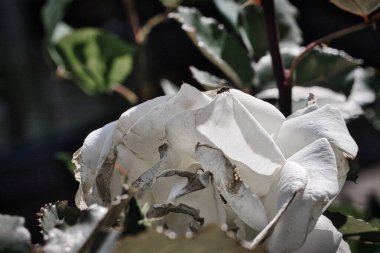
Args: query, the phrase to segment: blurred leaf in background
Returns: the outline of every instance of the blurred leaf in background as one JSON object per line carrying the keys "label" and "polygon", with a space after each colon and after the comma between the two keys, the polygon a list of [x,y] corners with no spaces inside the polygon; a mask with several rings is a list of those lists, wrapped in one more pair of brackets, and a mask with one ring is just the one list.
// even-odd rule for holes
{"label": "blurred leaf in background", "polygon": [[122,94],[130,103],[137,103],[137,98],[135,94],[127,88],[120,84],[126,80],[133,68],[133,60],[135,49],[134,45],[120,39],[106,30],[97,28],[88,28],[74,29],[62,21],[67,7],[73,0],[49,0],[44,7],[42,13],[42,21],[46,32],[45,41],[48,53],[53,62],[56,64],[58,73],[61,77],[74,80],[84,92],[90,95],[101,94],[115,90]]}
{"label": "blurred leaf in background", "polygon": [[86,28],[82,29],[77,29],[65,36],[56,43],[57,51],[64,63],[65,68],[71,73],[72,77],[84,91],[90,95],[99,94],[112,90],[113,87],[124,81],[131,72],[133,64],[133,60],[134,46],[122,41],[108,32],[104,30],[92,28]]}
{"label": "blurred leaf in background", "polygon": [[74,163],[71,162],[72,158],[72,154],[68,152],[60,151],[55,154],[55,158],[65,164],[66,168],[69,170],[72,175],[74,175],[75,166]]}
{"label": "blurred leaf in background", "polygon": [[[244,4],[248,1],[224,0],[214,0],[214,4],[229,24],[234,29],[236,34],[240,35],[250,54],[256,61],[266,54],[268,51],[267,37],[262,7],[256,4]],[[296,23],[297,9],[287,1],[283,0],[275,0],[276,8],[276,15],[279,31],[281,46],[292,46],[299,45],[302,41],[301,31]]]}
{"label": "blurred leaf in background", "polygon": [[24,226],[25,219],[23,217],[4,215],[0,214],[0,253],[10,253],[8,252],[16,253],[29,253],[31,250],[31,237],[29,232]]}
{"label": "blurred leaf in background", "polygon": [[246,50],[242,44],[233,36],[227,32],[224,25],[217,22],[215,19],[202,16],[200,12],[195,8],[179,7],[176,12],[170,14],[170,16],[182,24],[182,29],[186,32],[193,42],[204,55],[239,87],[251,84],[254,74],[250,59],[247,54]]}

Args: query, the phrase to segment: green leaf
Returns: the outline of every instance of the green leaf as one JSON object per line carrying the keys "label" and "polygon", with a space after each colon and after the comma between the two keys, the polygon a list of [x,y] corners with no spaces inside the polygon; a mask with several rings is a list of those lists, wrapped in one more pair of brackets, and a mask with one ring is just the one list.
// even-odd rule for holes
{"label": "green leaf", "polygon": [[367,218],[366,213],[366,212],[357,208],[351,204],[340,204],[342,203],[336,204],[338,203],[333,202],[331,206],[327,209],[330,213],[341,213],[343,214],[352,216],[358,219],[362,219],[363,220]]}
{"label": "green leaf", "polygon": [[380,7],[380,1],[378,0],[330,0],[333,4],[342,9],[353,14],[360,16],[366,19],[368,19],[368,15],[370,14],[378,8]]}
{"label": "green leaf", "polygon": [[192,66],[190,66],[190,70],[194,79],[195,79],[207,89],[214,89],[219,88],[223,86],[227,86],[228,84],[228,82],[226,80],[213,75],[205,71],[202,71]]}
{"label": "green leaf", "polygon": [[81,216],[78,220],[77,224],[73,226],[68,226],[61,229],[57,228],[51,228],[48,233],[46,243],[44,247],[44,252],[48,253],[52,253],[57,252],[64,250],[67,252],[80,252],[81,248],[84,246],[91,236],[93,234],[95,234],[100,222],[102,221],[105,216],[107,212],[107,208],[96,205],[92,205],[92,206],[85,210],[81,212]]}
{"label": "green leaf", "polygon": [[31,237],[29,232],[24,226],[25,221],[23,217],[13,216],[0,214],[0,253],[10,253],[8,252],[17,253],[27,253],[31,251]]}
{"label": "green leaf", "polygon": [[[273,73],[272,66],[271,55],[267,54],[259,60],[255,66],[255,71],[256,75],[255,76],[254,85],[258,90],[262,90],[276,87],[276,84]],[[289,68],[293,59],[303,50],[299,47],[285,47],[281,49],[281,53],[285,68]]]}
{"label": "green leaf", "polygon": [[244,42],[248,48],[252,51],[252,54],[257,61],[259,59],[263,56],[268,52],[268,43],[267,39],[266,26],[262,9],[260,6],[253,5],[249,5],[241,9],[239,27],[240,25],[243,29],[240,30],[241,36],[247,38]]}
{"label": "green leaf", "polygon": [[193,8],[179,7],[177,13],[171,13],[170,17],[175,19],[182,24],[182,29],[185,30],[194,43],[203,54],[219,68],[238,86],[251,85],[254,74],[251,61],[245,48],[235,37],[228,33],[224,26],[212,18],[207,18],[201,15],[199,11]]}
{"label": "green leaf", "polygon": [[367,222],[363,220],[355,218],[349,215],[345,215],[341,213],[335,212],[325,211],[324,215],[326,215],[333,223],[336,228],[342,233],[344,237],[362,241],[369,242],[380,242],[380,232],[378,228]]}
{"label": "green leaf", "polygon": [[134,237],[130,236],[123,239],[116,249],[115,253],[129,252],[138,253],[152,252],[161,253],[170,253],[174,252],[189,253],[197,252],[198,253],[207,253],[211,252],[226,253],[236,252],[237,253],[249,252],[256,253],[264,252],[261,248],[254,251],[251,251],[244,248],[235,240],[227,237],[226,233],[222,231],[216,225],[212,225],[205,228],[198,233],[197,233],[195,237],[190,239],[184,238],[175,239],[173,240],[168,238],[164,235],[160,234],[153,230],[149,230],[148,232],[140,234]]}
{"label": "green leaf", "polygon": [[74,175],[75,166],[73,162],[72,164],[72,154],[68,152],[61,151],[56,153],[55,154],[55,158],[65,164],[66,168],[69,170],[72,175]]}
{"label": "green leaf", "polygon": [[[266,33],[264,15],[262,8],[256,5],[248,5],[242,10],[241,17],[241,25],[254,51],[255,59],[259,59],[267,53],[268,49],[267,35]],[[277,0],[275,3],[275,13],[279,32],[280,46],[300,45],[302,38],[301,31],[296,21],[297,9],[286,0]]]}
{"label": "green leaf", "polygon": [[57,42],[56,47],[58,52],[64,63],[65,69],[69,71],[73,78],[84,91],[90,95],[103,93],[112,89],[112,87],[125,80],[132,70],[133,56],[134,49],[132,45],[122,41],[111,34],[101,29],[86,28],[75,30],[67,35]]}
{"label": "green leaf", "polygon": [[43,234],[48,234],[51,229],[58,226],[62,228],[66,226],[74,225],[77,221],[79,217],[80,213],[79,209],[75,207],[68,207],[68,201],[58,201],[53,204],[47,204],[43,207],[40,210],[37,214],[40,228],[41,226]]}
{"label": "green leaf", "polygon": [[349,245],[352,253],[380,253],[380,244],[365,243],[360,241],[350,239],[346,239],[346,241]]}
{"label": "green leaf", "polygon": [[58,41],[62,37],[70,32],[72,28],[63,22],[62,23],[63,16],[64,18],[65,11],[69,5],[73,0],[48,0],[44,6],[41,13],[42,23],[44,27],[45,31],[45,43],[47,51],[50,57],[54,63],[58,66],[62,65],[63,61],[57,52],[55,46],[54,48],[54,43]]}
{"label": "green leaf", "polygon": [[44,6],[42,10],[42,22],[45,29],[46,35],[49,41],[50,40],[57,25],[62,20],[65,13],[65,11],[67,7],[72,1],[73,0],[48,0]]}
{"label": "green leaf", "polygon": [[241,3],[244,1],[226,0],[213,0],[214,4],[217,8],[218,10],[223,16],[226,20],[230,26],[234,28],[237,34],[239,33],[239,16],[241,8]]}
{"label": "green leaf", "polygon": [[[228,22],[230,26],[234,27],[235,32],[240,35],[243,41],[250,53],[257,60],[266,54],[268,50],[267,36],[263,10],[260,6],[252,4],[248,5],[241,5],[247,1],[241,0],[214,0],[214,3],[220,12]],[[302,41],[301,31],[296,21],[297,9],[286,0],[275,0],[275,9],[280,38],[280,43],[282,46],[299,45]]]}
{"label": "green leaf", "polygon": [[342,91],[347,95],[351,89],[351,86],[340,86],[345,85],[344,80],[349,73],[362,62],[354,59],[342,51],[326,47],[321,48],[317,48],[309,52],[305,58],[300,63],[297,67],[295,73],[295,83],[304,86],[309,86],[318,85],[328,87],[337,91]]}
{"label": "green leaf", "polygon": [[[115,230],[114,227],[122,225],[119,223],[121,213],[129,202],[131,197],[127,195],[123,195],[113,202],[109,208],[99,206],[95,204],[84,210],[80,211],[75,223],[71,225],[67,223],[62,226],[57,226],[49,229],[46,236],[47,240],[43,248],[44,252],[48,253],[63,252],[77,252],[81,253],[90,252],[94,252],[105,253],[110,252],[118,237],[120,229]],[[57,207],[56,210],[51,209],[50,214],[60,219],[63,209],[62,207]]]}
{"label": "green leaf", "polygon": [[[301,60],[292,76],[294,85],[309,87],[312,86],[320,86],[328,88],[338,92],[342,92],[348,95],[352,87],[352,83],[344,81],[348,74],[362,62],[354,59],[342,51],[326,47],[321,48],[316,48],[311,51]],[[262,89],[271,87],[275,87],[275,83],[272,68],[270,55],[263,56],[255,66],[256,76],[255,85]],[[302,48],[291,47],[282,48],[281,52],[285,67],[289,69],[294,58],[301,52]]]}

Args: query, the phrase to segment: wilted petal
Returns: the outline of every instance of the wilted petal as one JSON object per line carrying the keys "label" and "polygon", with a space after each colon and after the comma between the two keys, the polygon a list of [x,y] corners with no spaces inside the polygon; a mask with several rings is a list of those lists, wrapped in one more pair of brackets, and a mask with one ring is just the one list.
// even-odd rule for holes
{"label": "wilted petal", "polygon": [[320,108],[297,117],[291,118],[285,121],[276,137],[276,142],[285,156],[288,157],[300,150],[307,145],[321,138],[326,138],[329,142],[343,151],[352,157],[356,156],[358,149],[357,145],[350,135],[339,110],[333,106],[327,105]]}
{"label": "wilted petal", "polygon": [[[334,198],[339,191],[337,179],[337,173],[335,156],[329,142],[324,138],[314,142],[292,156],[287,160],[299,166],[295,166],[294,178],[298,178],[302,174],[297,171],[301,171],[300,167],[303,167],[307,175],[307,182],[306,187],[302,194],[297,194],[293,201],[280,219],[275,227],[272,235],[268,238],[267,245],[270,252],[291,252],[301,247],[310,231],[312,230],[316,222],[322,213],[324,207],[328,204],[330,200]],[[280,205],[284,198],[279,197],[289,195],[285,192],[292,188],[290,183],[288,187],[279,188],[279,196],[278,200]],[[292,171],[290,168],[287,173],[291,173],[286,177],[291,178]],[[303,180],[296,180],[298,186]],[[285,179],[281,185],[287,185]]]}
{"label": "wilted petal", "polygon": [[[184,170],[164,170],[161,174],[157,176],[149,192],[152,197],[150,201],[151,204],[157,204],[165,206],[166,204],[179,205],[183,204],[194,210],[198,210],[195,216],[190,215],[185,212],[183,214],[179,208],[175,213],[172,209],[157,222],[173,234],[170,236],[183,236],[189,232],[196,232],[200,225],[214,223],[224,223],[226,219],[222,209],[220,210],[221,201],[219,192],[215,192],[216,190],[211,182],[211,176],[209,172],[198,174],[197,171],[200,167],[199,166],[187,165],[182,164]],[[193,185],[197,182],[195,176],[199,176],[199,185],[192,189],[189,183]],[[196,216],[202,218],[202,224],[195,218]],[[173,168],[174,166],[167,164],[167,167]],[[159,163],[163,165],[163,158]],[[180,168],[180,163],[175,166]],[[189,192],[185,192],[186,188]],[[186,178],[191,175],[191,178]]]}
{"label": "wilted petal", "polygon": [[[105,162],[112,168],[115,162],[115,159],[118,155],[118,146],[121,146],[122,140],[123,136],[128,132],[132,125],[145,115],[156,106],[165,102],[171,98],[171,96],[162,96],[149,100],[143,103],[133,107],[128,110],[121,115],[117,122],[116,127],[112,136],[112,145],[107,152],[108,152],[107,157],[104,157],[98,161],[98,167],[103,167]],[[124,147],[120,147],[121,150]]]}
{"label": "wilted petal", "polygon": [[178,113],[183,111],[197,109],[206,105],[212,100],[209,97],[193,87],[187,84],[183,84],[178,94],[167,101],[157,106],[134,124],[123,138],[123,142],[125,146],[135,153],[136,156],[152,165],[158,161],[159,161],[159,155],[157,149],[159,146],[165,142],[165,126],[168,119],[169,119]]}
{"label": "wilted petal", "polygon": [[144,116],[156,106],[166,102],[167,101],[173,96],[163,96],[157,97],[140,104],[129,109],[121,115],[118,121],[118,124],[116,128],[116,136],[113,138],[120,138],[124,136],[128,131],[132,125]]}
{"label": "wilted petal", "polygon": [[96,178],[100,169],[99,162],[105,159],[112,144],[112,138],[117,122],[113,122],[106,125],[102,128],[96,130],[88,135],[84,142],[83,147],[74,153],[73,160],[76,166],[75,174],[76,180],[80,182],[80,186],[76,196],[76,205],[82,209],[94,203],[103,203],[101,196],[104,190],[109,190],[109,186],[107,189],[100,188],[99,190],[96,184]]}
{"label": "wilted petal", "polygon": [[[122,137],[135,122],[155,106],[169,99],[169,95],[153,99],[134,107],[123,113],[119,120],[109,124],[89,134],[85,140],[83,146],[74,154],[73,161],[76,165],[76,178],[80,183],[76,198],[76,204],[82,209],[94,203],[103,204],[105,205],[117,195],[119,195],[123,179],[120,174],[124,174],[126,165],[124,159],[128,159],[129,168],[132,165],[139,168],[143,162],[141,161],[131,153],[121,147],[123,159],[121,159],[115,165],[115,160],[118,153],[117,147],[120,142]],[[117,171],[113,171],[115,166]]]}
{"label": "wilted petal", "polygon": [[245,185],[237,175],[234,167],[223,154],[221,150],[210,147],[206,145],[198,145],[195,152],[197,158],[200,162],[203,169],[212,173],[217,187],[221,194],[240,219],[253,229],[260,230],[264,228],[268,221],[265,211],[260,199],[257,196],[250,188]]}
{"label": "wilted petal", "polygon": [[176,177],[162,178],[158,177],[166,170],[177,170],[181,168],[184,170],[189,170],[189,165],[183,162],[183,160],[176,150],[175,150],[166,144],[164,144],[159,147],[159,151],[161,159],[149,169],[140,175],[136,180],[132,181],[132,185],[139,190],[138,198],[144,197],[144,194],[148,193],[152,198],[150,203],[158,203],[162,204],[166,203],[169,198],[170,194],[173,190],[173,187],[182,187],[178,185],[186,184],[186,180],[181,178],[179,181]]}
{"label": "wilted petal", "polygon": [[317,253],[321,252],[326,253],[351,253],[350,249],[347,244],[342,238],[342,234],[336,230],[336,229],[329,219],[322,215],[318,220],[315,226],[313,231],[308,235],[305,244],[298,250],[294,253]]}
{"label": "wilted petal", "polygon": [[[199,216],[204,219],[204,225],[215,223],[223,223],[223,217],[220,217],[218,211],[217,207],[217,203],[220,199],[219,193],[216,193],[214,187],[210,184],[205,189],[189,193],[180,197],[176,199],[175,203],[182,203],[192,207],[199,210]],[[174,223],[169,229],[173,230],[180,234],[187,231],[189,227],[189,222],[185,220],[179,221],[174,225]],[[164,221],[170,220],[170,217],[165,217],[166,219]]]}
{"label": "wilted petal", "polygon": [[283,156],[271,137],[241,103],[232,95],[226,93],[218,95],[211,103],[198,110],[184,112],[177,115],[168,121],[166,129],[167,140],[174,148],[195,159],[194,154],[194,148],[198,142],[212,146],[221,149],[226,156],[238,167],[240,175],[256,194],[260,196],[266,193],[269,188],[273,173],[285,163]]}

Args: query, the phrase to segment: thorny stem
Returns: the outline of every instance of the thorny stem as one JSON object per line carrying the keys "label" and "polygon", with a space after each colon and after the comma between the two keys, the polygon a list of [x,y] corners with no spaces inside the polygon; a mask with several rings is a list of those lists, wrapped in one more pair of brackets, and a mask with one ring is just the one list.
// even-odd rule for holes
{"label": "thorny stem", "polygon": [[286,81],[284,64],[283,63],[279,47],[279,39],[276,21],[275,17],[274,4],[274,0],[265,0],[261,1],[264,13],[265,20],[267,31],[267,36],[270,54],[272,59],[272,63],[273,71],[276,82],[279,92],[279,108],[282,113],[286,116],[290,115],[291,111],[292,102],[291,95],[291,87]]}
{"label": "thorny stem", "polygon": [[363,22],[337,31],[320,38],[314,41],[307,45],[301,53],[295,58],[293,60],[286,79],[286,83],[287,85],[291,85],[293,80],[293,76],[296,69],[299,64],[302,60],[311,50],[317,46],[322,44],[327,43],[333,40],[344,36],[361,30],[371,26],[375,26],[376,22],[380,20],[380,12],[378,13],[368,20]]}

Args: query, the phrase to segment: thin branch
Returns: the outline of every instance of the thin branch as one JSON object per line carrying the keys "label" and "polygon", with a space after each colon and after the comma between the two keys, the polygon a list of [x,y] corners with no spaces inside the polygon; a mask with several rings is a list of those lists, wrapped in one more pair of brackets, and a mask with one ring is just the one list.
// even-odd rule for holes
{"label": "thin branch", "polygon": [[140,44],[141,43],[140,39],[142,38],[139,35],[141,29],[141,25],[140,24],[139,19],[135,5],[135,4],[134,0],[124,0],[121,2],[125,5],[124,6],[129,23],[131,27],[134,38],[134,40],[136,44]]}
{"label": "thin branch", "polygon": [[269,49],[272,60],[273,71],[276,82],[279,92],[279,108],[282,113],[286,116],[290,115],[291,111],[292,102],[291,97],[291,86],[287,85],[285,75],[285,70],[280,51],[279,46],[279,39],[277,26],[275,17],[274,2],[273,0],[262,0],[262,5],[264,13],[266,26]]}
{"label": "thin branch", "polygon": [[138,97],[133,91],[121,84],[118,84],[113,87],[112,86],[112,91],[119,93],[122,96],[130,103],[134,105],[135,104],[139,101]]}
{"label": "thin branch", "polygon": [[147,35],[149,34],[152,29],[161,23],[166,20],[167,17],[166,14],[162,13],[156,15],[151,18],[144,24],[136,35],[136,39],[141,43],[143,43],[146,39]]}
{"label": "thin branch", "polygon": [[304,57],[313,49],[317,46],[323,44],[327,43],[333,40],[344,36],[364,29],[374,25],[376,24],[376,22],[380,20],[380,12],[379,12],[371,18],[368,22],[364,22],[345,28],[332,33],[325,36],[314,41],[307,45],[301,53],[295,58],[293,60],[287,76],[286,81],[287,85],[290,85],[292,82],[292,77],[297,67]]}

